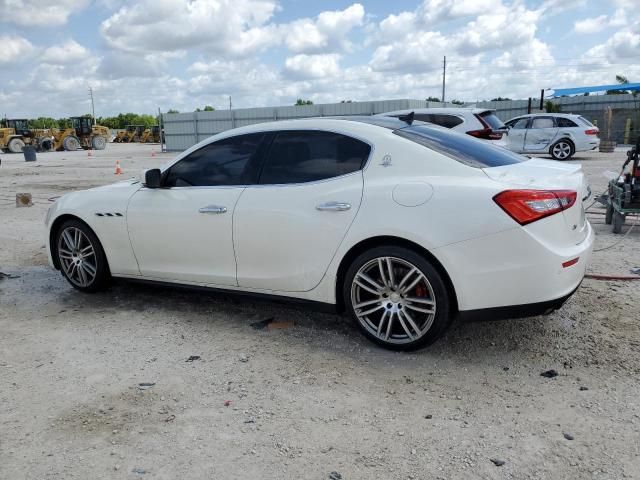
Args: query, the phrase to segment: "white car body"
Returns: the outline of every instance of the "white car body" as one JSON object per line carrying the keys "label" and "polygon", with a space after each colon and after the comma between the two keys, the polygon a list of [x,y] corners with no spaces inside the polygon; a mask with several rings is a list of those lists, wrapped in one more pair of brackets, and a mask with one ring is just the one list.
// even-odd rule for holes
{"label": "white car body", "polygon": [[[366,142],[373,148],[364,167],[355,172],[309,183],[207,187],[146,188],[140,181],[132,179],[97,188],[66,194],[54,203],[47,215],[47,250],[52,267],[61,268],[55,257],[54,233],[64,219],[76,218],[88,225],[101,242],[112,276],[274,295],[339,305],[340,277],[346,259],[359,247],[392,239],[414,245],[443,269],[450,282],[457,311],[462,312],[560,301],[559,306],[580,284],[590,257],[594,237],[580,201],[587,190],[580,165],[567,165],[536,159],[499,167],[475,168],[398,135],[393,130],[361,121],[345,119],[303,119],[246,126],[216,135],[183,152],[165,166],[165,170],[204,146],[237,135],[257,132],[308,131],[336,132]],[[523,226],[516,222],[492,200],[500,191],[520,189],[573,189],[579,198],[571,208]],[[324,211],[317,208],[332,202],[351,205],[349,209]],[[200,209],[219,205],[221,214],[203,215]],[[563,263],[577,259],[577,263],[564,268]]]}
{"label": "white car body", "polygon": [[[570,158],[576,152],[590,151],[598,148],[600,141],[598,128],[585,118],[579,115],[552,113],[539,113],[519,116],[511,119],[505,123],[508,129],[507,133],[504,137],[504,147],[518,153],[549,153],[557,159],[562,160]],[[559,148],[556,156],[552,150],[554,145],[565,140],[573,147],[569,155],[564,155]]]}
{"label": "white car body", "polygon": [[468,134],[477,138],[493,142],[501,145],[501,141],[505,128],[504,124],[495,114],[494,110],[482,108],[472,108],[441,107],[437,108],[423,108],[402,110],[383,113],[377,115],[384,116],[388,116],[397,118],[413,112],[415,121],[430,123],[455,131]]}

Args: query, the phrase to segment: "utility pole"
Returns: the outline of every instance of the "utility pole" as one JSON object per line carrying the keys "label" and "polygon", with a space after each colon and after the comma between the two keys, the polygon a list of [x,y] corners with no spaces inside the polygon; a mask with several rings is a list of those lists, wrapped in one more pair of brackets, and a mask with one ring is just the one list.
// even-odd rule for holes
{"label": "utility pole", "polygon": [[231,111],[232,107],[232,100],[230,95],[229,97],[229,108]]}
{"label": "utility pole", "polygon": [[96,125],[96,120],[95,113],[94,102],[93,91],[91,86],[89,86],[89,94],[91,101],[92,110],[93,124]]}
{"label": "utility pole", "polygon": [[446,56],[444,56],[443,59],[443,65],[442,84],[442,96],[441,101],[446,104],[445,99],[445,94],[446,74]]}

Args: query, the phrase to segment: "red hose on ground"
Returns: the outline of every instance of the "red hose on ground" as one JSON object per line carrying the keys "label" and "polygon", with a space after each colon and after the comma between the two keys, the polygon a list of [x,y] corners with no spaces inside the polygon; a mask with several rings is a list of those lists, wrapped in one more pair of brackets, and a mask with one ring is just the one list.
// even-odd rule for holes
{"label": "red hose on ground", "polygon": [[614,275],[592,274],[586,274],[584,278],[588,278],[598,280],[619,280],[623,281],[636,280],[640,280],[640,276],[634,276]]}

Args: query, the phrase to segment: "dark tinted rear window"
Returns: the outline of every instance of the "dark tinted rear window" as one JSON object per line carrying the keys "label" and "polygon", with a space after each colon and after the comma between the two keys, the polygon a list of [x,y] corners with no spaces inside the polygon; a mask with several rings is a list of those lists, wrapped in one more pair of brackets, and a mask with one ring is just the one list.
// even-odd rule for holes
{"label": "dark tinted rear window", "polygon": [[557,117],[556,120],[558,127],[578,127],[578,125],[570,119],[562,117]]}
{"label": "dark tinted rear window", "polygon": [[480,114],[479,115],[492,129],[497,130],[504,128],[504,123],[492,112],[488,111]]}
{"label": "dark tinted rear window", "polygon": [[469,166],[479,168],[494,167],[519,163],[529,159],[502,148],[480,140],[475,139],[470,136],[438,128],[414,125],[413,126],[394,131],[395,134],[431,149]]}

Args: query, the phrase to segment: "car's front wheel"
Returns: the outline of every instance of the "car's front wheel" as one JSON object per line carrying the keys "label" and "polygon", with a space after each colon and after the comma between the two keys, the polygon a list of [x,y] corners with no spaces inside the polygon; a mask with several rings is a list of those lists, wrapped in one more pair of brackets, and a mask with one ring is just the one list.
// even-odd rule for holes
{"label": "car's front wheel", "polygon": [[55,236],[55,253],[63,275],[74,288],[86,292],[94,292],[102,290],[107,286],[110,276],[108,265],[104,251],[97,237],[87,225],[77,220],[68,220],[61,225]]}
{"label": "car's front wheel", "polygon": [[443,334],[450,322],[449,294],[441,276],[429,261],[415,251],[403,247],[393,246],[383,246],[368,250],[357,257],[346,272],[343,290],[344,301],[349,313],[366,336],[380,345],[395,350],[413,350],[430,344]]}

